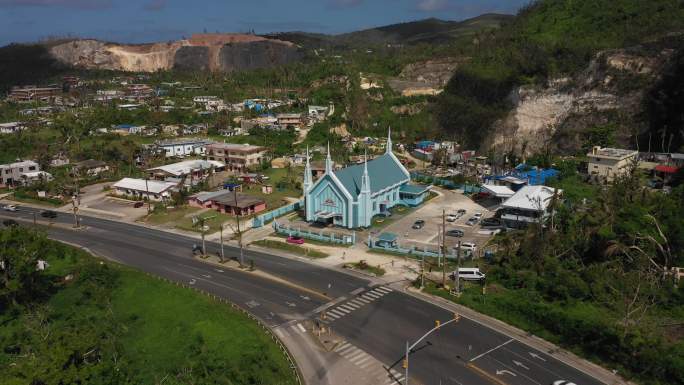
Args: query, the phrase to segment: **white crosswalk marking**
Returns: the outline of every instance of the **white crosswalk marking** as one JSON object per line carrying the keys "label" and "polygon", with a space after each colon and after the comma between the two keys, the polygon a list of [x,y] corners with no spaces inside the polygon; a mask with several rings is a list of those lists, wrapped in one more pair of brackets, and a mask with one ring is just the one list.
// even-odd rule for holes
{"label": "white crosswalk marking", "polygon": [[352,345],[349,345],[337,351],[337,353],[338,353],[344,356],[345,354],[354,350],[356,348]]}
{"label": "white crosswalk marking", "polygon": [[352,353],[344,357],[353,362],[354,364],[354,360],[361,356],[365,354],[363,351],[357,349]]}
{"label": "white crosswalk marking", "polygon": [[393,291],[392,289],[385,287],[381,286],[376,288],[375,289],[375,290],[384,291],[384,292],[389,293]]}
{"label": "white crosswalk marking", "polygon": [[298,323],[297,326],[300,330],[303,333],[307,332],[306,331],[305,327]]}
{"label": "white crosswalk marking", "polygon": [[365,303],[358,299],[355,299],[351,301],[350,300],[349,304],[354,304],[358,306],[364,306],[365,304]]}
{"label": "white crosswalk marking", "polygon": [[376,299],[381,297],[382,296],[376,293],[370,292],[369,292],[365,294],[369,296],[370,296]]}
{"label": "white crosswalk marking", "polygon": [[371,302],[370,300],[360,297],[355,300],[357,300],[364,303],[365,304],[367,304]]}
{"label": "white crosswalk marking", "polygon": [[341,317],[345,315],[345,314],[334,309],[332,310],[331,310],[327,313],[334,315],[338,317]]}
{"label": "white crosswalk marking", "polygon": [[378,298],[370,295],[368,294],[370,293],[365,293],[365,294],[361,296],[363,298],[372,302],[373,301]]}
{"label": "white crosswalk marking", "polygon": [[338,307],[334,310],[337,311],[342,312],[346,315],[347,314],[351,312],[348,310],[346,310],[340,307]]}
{"label": "white crosswalk marking", "polygon": [[333,313],[328,312],[327,314],[326,312],[326,317],[329,319],[335,320],[339,318],[340,318],[340,316],[332,314]]}
{"label": "white crosswalk marking", "polygon": [[347,306],[351,307],[355,309],[357,309],[363,305],[360,305],[358,304],[350,302],[346,303],[345,306]]}
{"label": "white crosswalk marking", "polygon": [[366,367],[363,365],[365,364],[367,365],[371,363],[370,361],[372,357],[372,356],[365,354],[364,354],[362,358],[354,363],[356,364],[362,368]]}
{"label": "white crosswalk marking", "polygon": [[342,305],[337,308],[339,308],[351,311],[355,310],[356,309],[347,305]]}
{"label": "white crosswalk marking", "polygon": [[375,294],[382,296],[383,296],[388,293],[387,292],[378,290],[376,289],[373,290],[369,292]]}
{"label": "white crosswalk marking", "polygon": [[337,352],[346,347],[350,345],[347,341],[344,342],[336,347],[336,348],[333,350]]}

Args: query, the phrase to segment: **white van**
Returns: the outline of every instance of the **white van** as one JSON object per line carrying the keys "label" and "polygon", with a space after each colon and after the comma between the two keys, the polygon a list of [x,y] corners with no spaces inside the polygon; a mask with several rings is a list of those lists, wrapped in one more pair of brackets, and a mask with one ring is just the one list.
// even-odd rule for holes
{"label": "white van", "polygon": [[[458,275],[459,279],[464,280],[480,281],[485,279],[485,274],[480,271],[479,268],[458,268]],[[456,270],[451,274],[455,279]]]}

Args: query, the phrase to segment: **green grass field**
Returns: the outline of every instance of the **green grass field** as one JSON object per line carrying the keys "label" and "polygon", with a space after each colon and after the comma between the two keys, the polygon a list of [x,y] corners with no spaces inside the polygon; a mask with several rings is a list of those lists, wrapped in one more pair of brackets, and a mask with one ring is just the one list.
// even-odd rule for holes
{"label": "green grass field", "polygon": [[76,278],[62,285],[49,299],[18,312],[0,312],[0,346],[12,348],[0,352],[0,383],[8,385],[33,383],[48,384],[82,383],[95,384],[296,384],[296,380],[284,355],[260,327],[243,313],[203,295],[119,265],[101,262],[74,249],[58,245],[68,257],[51,260],[50,274],[57,278],[69,273]]}

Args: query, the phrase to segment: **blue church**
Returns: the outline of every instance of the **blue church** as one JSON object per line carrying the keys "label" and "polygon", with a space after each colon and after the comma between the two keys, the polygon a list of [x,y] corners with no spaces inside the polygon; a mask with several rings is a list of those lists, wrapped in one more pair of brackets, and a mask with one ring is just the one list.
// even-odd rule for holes
{"label": "blue church", "polygon": [[421,204],[429,191],[429,186],[410,185],[410,173],[392,152],[392,143],[389,131],[385,154],[370,161],[333,171],[329,147],[325,164],[325,172],[314,184],[307,149],[307,156],[303,186],[306,220],[310,222],[317,221],[348,228],[370,227],[373,216],[380,215],[389,215],[389,209],[397,205],[415,206]]}

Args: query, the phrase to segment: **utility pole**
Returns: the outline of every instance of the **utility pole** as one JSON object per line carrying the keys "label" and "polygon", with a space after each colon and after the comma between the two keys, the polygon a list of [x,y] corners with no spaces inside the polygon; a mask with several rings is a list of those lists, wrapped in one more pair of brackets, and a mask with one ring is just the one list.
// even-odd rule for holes
{"label": "utility pole", "polygon": [[446,273],[447,259],[446,236],[446,228],[445,211],[443,208],[442,223],[442,254],[443,258],[442,263],[442,287],[446,287]]}
{"label": "utility pole", "polygon": [[221,250],[220,248],[221,256],[221,262],[222,264],[225,260],[224,251],[223,232],[224,227],[223,224],[221,224],[220,229],[220,244]]}
{"label": "utility pole", "polygon": [[74,177],[74,182],[76,187],[74,192],[72,196],[72,201],[74,220],[74,228],[79,228],[80,226],[79,220],[78,217],[78,207],[80,203],[79,190],[78,180],[72,167],[72,174]]}
{"label": "utility pole", "polygon": [[462,241],[458,241],[457,250],[457,264],[455,276],[455,284],[457,293],[460,293],[460,278],[459,276],[460,262],[461,242]]}
{"label": "utility pole", "polygon": [[145,180],[146,189],[147,205],[147,211],[148,215],[150,214],[151,210],[151,201],[149,193],[149,189],[148,182],[149,177],[150,176],[146,175]]}
{"label": "utility pole", "polygon": [[[240,253],[239,263],[240,267],[244,267],[244,255],[242,237],[242,233],[240,227],[240,213],[235,212],[236,216],[237,228],[238,238]],[[235,209],[237,209],[237,202],[238,204],[237,195],[237,188],[234,187],[234,191]]]}

